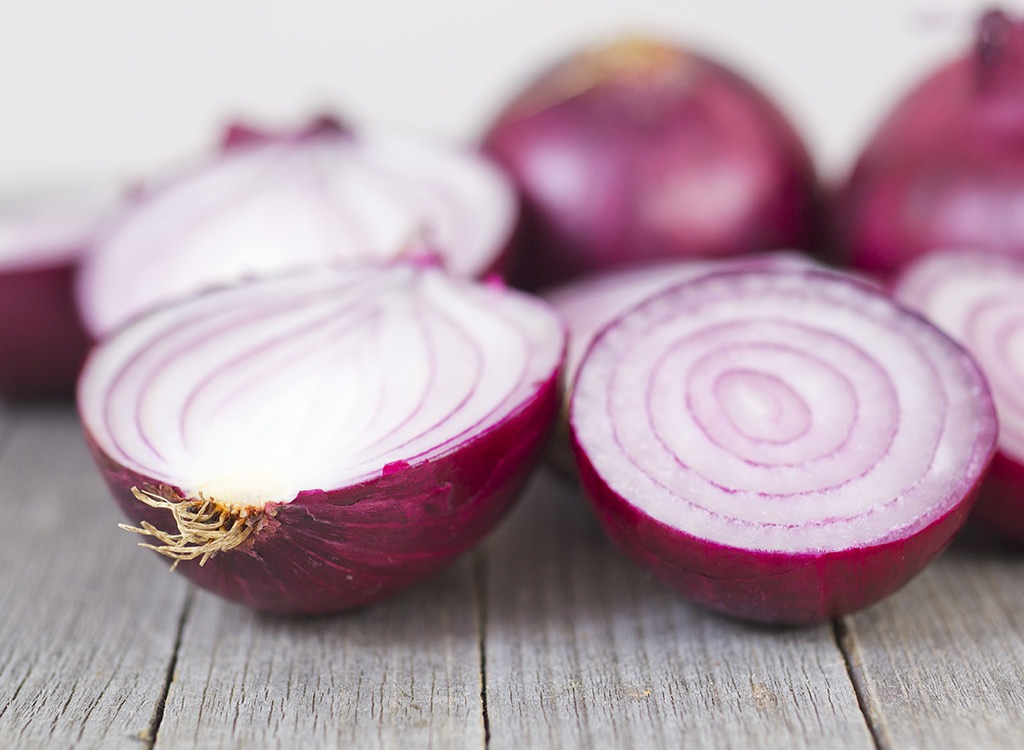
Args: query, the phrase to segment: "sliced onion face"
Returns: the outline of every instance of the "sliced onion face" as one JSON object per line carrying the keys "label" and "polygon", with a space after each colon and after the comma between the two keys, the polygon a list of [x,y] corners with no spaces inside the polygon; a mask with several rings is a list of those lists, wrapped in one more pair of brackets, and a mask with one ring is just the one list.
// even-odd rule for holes
{"label": "sliced onion face", "polygon": [[446,267],[457,275],[480,276],[499,265],[516,217],[515,193],[498,169],[474,154],[401,136],[319,129],[298,138],[270,139],[228,149],[217,160],[149,193],[110,230],[84,268],[79,288],[79,302],[89,330],[99,339],[145,310],[214,287],[291,270],[355,261],[387,260],[429,249],[441,256]]}
{"label": "sliced onion face", "polygon": [[910,265],[897,281],[894,293],[904,303],[917,310],[964,346],[975,358],[988,379],[999,416],[999,454],[983,487],[976,514],[1005,536],[1024,542],[1024,262],[983,253],[959,252],[932,253]]}
{"label": "sliced onion face", "polygon": [[[510,504],[533,463],[557,406],[556,380],[565,339],[556,315],[543,304],[512,291],[455,280],[437,270],[401,265],[301,275],[224,290],[145,316],[99,347],[90,358],[78,387],[81,417],[112,489],[133,522],[142,519],[178,536],[190,530],[171,523],[173,509],[209,503],[221,526],[249,523],[253,532],[234,547],[209,556],[195,540],[161,541],[167,554],[178,559],[207,556],[206,565],[186,562],[186,574],[224,596],[264,609],[311,612],[337,610],[366,603],[433,572],[482,536]],[[148,509],[131,489],[138,488],[161,508]]]}
{"label": "sliced onion face", "polygon": [[762,268],[809,268],[818,265],[807,256],[790,250],[723,260],[690,260],[668,261],[639,265],[593,275],[556,288],[543,295],[565,319],[569,332],[569,340],[563,378],[568,385],[572,383],[583,356],[594,339],[604,326],[650,296],[659,291],[706,274],[728,270],[756,270]]}
{"label": "sliced onion face", "polygon": [[964,517],[976,483],[990,459],[997,427],[986,383],[969,357],[944,335],[867,286],[833,273],[768,271],[709,275],[657,294],[606,328],[585,357],[574,388],[570,419],[583,481],[612,537],[632,556],[697,601],[734,615],[769,621],[800,622],[835,616],[868,605],[902,585],[946,545]]}
{"label": "sliced onion face", "polygon": [[70,395],[89,342],[78,317],[73,298],[73,279],[77,266],[94,239],[109,208],[110,196],[96,192],[34,199],[0,207],[0,393],[13,398],[34,398]]}

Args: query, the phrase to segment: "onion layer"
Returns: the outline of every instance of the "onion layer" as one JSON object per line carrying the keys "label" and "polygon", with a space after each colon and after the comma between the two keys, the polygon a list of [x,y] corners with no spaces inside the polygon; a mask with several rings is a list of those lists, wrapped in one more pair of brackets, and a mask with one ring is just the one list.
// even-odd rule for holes
{"label": "onion layer", "polygon": [[518,211],[513,188],[497,168],[475,154],[396,135],[351,132],[320,120],[293,137],[258,136],[254,131],[236,132],[219,158],[159,187],[148,188],[142,199],[113,224],[84,265],[77,293],[83,318],[90,332],[99,339],[142,312],[205,290],[251,278],[347,262],[388,260],[429,251],[440,256],[448,270],[458,275],[480,276],[500,267]]}
{"label": "onion layer", "polygon": [[533,465],[557,408],[557,377],[565,339],[556,315],[543,304],[513,291],[451,279],[436,269],[400,266],[323,271],[224,290],[143,317],[95,349],[79,383],[79,411],[97,460],[117,500],[158,551],[176,560],[189,578],[223,596],[260,609],[293,612],[329,612],[369,603],[436,571],[488,532],[512,502]]}
{"label": "onion layer", "polygon": [[971,252],[931,253],[908,266],[896,284],[895,294],[903,302],[919,311],[965,347],[973,355],[988,379],[999,416],[999,452],[982,487],[975,514],[1002,535],[1024,544],[1024,261]]}
{"label": "onion layer", "polygon": [[512,173],[523,197],[524,210],[516,241],[514,280],[531,289],[560,283],[585,273],[654,259],[734,256],[785,247],[813,250],[819,204],[813,165],[799,137],[775,106],[749,83],[713,61],[661,42],[635,39],[575,55],[539,77],[504,110],[486,136],[483,147]]}
{"label": "onion layer", "polygon": [[867,285],[829,272],[763,271],[707,275],[657,294],[604,329],[583,361],[573,392],[570,420],[582,481],[607,532],[626,553],[699,603],[736,616],[771,622],[807,622],[840,615],[871,604],[900,587],[946,546],[966,516],[978,481],[992,455],[996,434],[994,410],[985,381],[969,356],[944,335]]}
{"label": "onion layer", "polygon": [[929,76],[888,116],[860,156],[839,201],[839,230],[850,264],[885,278],[918,256],[935,249],[966,248],[1024,258],[1024,26],[1024,20],[1014,22],[996,10],[981,18],[974,50]]}

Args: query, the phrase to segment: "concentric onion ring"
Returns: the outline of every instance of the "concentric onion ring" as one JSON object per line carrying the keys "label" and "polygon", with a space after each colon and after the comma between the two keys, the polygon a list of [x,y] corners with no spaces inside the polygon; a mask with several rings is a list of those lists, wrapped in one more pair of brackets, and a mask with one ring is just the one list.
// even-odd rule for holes
{"label": "concentric onion ring", "polygon": [[908,267],[896,283],[895,294],[902,302],[918,310],[936,325],[962,344],[975,358],[988,379],[999,416],[999,452],[981,493],[976,514],[1004,535],[1024,543],[1024,262],[987,253],[952,251],[926,255]]}
{"label": "concentric onion ring", "polygon": [[944,335],[863,284],[834,274],[805,271],[714,273],[656,295],[607,327],[585,357],[574,389],[570,420],[584,483],[610,533],[625,550],[698,601],[733,614],[762,620],[799,622],[827,617],[866,606],[904,583],[946,545],[961,521],[975,486],[991,456],[997,428],[986,383],[969,357]]}
{"label": "concentric onion ring", "polygon": [[427,249],[438,254],[450,272],[469,277],[481,276],[500,264],[516,219],[517,207],[513,187],[497,168],[478,155],[430,142],[391,134],[353,133],[336,128],[319,128],[299,138],[269,139],[227,149],[219,158],[150,191],[110,229],[84,267],[78,288],[79,304],[88,329],[99,339],[145,310],[212,288],[250,278],[352,261],[385,261]]}
{"label": "concentric onion ring", "polygon": [[[111,487],[132,521],[145,520],[139,531],[157,540],[156,549],[181,562],[188,576],[223,595],[262,609],[313,612],[335,610],[366,603],[436,570],[485,534],[512,501],[533,463],[557,406],[556,380],[565,339],[557,318],[546,306],[517,292],[451,279],[437,269],[400,265],[317,272],[223,290],[142,318],[99,347],[90,358],[80,381],[79,403],[83,424]],[[238,535],[240,523],[253,529]]]}

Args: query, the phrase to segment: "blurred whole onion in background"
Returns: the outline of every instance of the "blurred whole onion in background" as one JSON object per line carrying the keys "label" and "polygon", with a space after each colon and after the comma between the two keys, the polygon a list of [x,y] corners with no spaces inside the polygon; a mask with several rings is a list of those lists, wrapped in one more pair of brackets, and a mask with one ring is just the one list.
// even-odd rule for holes
{"label": "blurred whole onion in background", "polygon": [[818,192],[813,164],[796,132],[771,102],[749,83],[717,63],[669,44],[643,39],[629,39],[613,45],[577,53],[540,76],[501,113],[485,137],[483,147],[511,172],[522,194],[524,212],[517,236],[513,281],[531,289],[549,286],[588,272],[653,259],[726,257],[785,247],[813,250],[817,222]]}
{"label": "blurred whole onion in background", "polygon": [[1024,258],[1024,20],[1013,20],[1000,11],[990,11],[980,19],[974,49],[935,72],[907,96],[884,121],[859,158],[838,203],[838,224],[841,244],[850,265],[884,277],[933,248],[963,248]]}

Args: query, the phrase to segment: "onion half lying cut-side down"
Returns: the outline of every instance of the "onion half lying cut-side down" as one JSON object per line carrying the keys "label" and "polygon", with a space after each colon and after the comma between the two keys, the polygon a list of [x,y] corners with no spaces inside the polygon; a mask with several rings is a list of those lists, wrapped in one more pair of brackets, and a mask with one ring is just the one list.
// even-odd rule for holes
{"label": "onion half lying cut-side down", "polygon": [[384,261],[425,253],[436,254],[451,273],[475,278],[500,269],[518,213],[514,189],[498,168],[478,154],[411,137],[371,132],[355,132],[321,121],[295,136],[258,138],[223,150],[217,158],[159,186],[149,186],[139,202],[112,224],[84,266],[77,291],[83,319],[93,336],[101,338],[144,311],[202,291],[247,279],[346,262]]}
{"label": "onion half lying cut-side down", "polygon": [[759,271],[707,275],[661,292],[606,327],[582,362],[572,396],[570,421],[582,482],[610,536],[628,555],[698,603],[735,616],[769,622],[802,623],[841,615],[874,603],[903,585],[947,545],[969,511],[978,482],[993,453],[997,430],[994,409],[985,381],[971,358],[944,334],[865,284],[836,274],[813,271]]}
{"label": "onion half lying cut-side down", "polygon": [[917,310],[969,350],[987,377],[996,405],[1000,427],[998,451],[982,487],[974,515],[1005,537],[1024,544],[1024,260],[997,257],[989,253],[949,251],[927,255],[907,267],[896,283],[894,293],[900,301]]}
{"label": "onion half lying cut-side down", "polygon": [[104,198],[73,197],[29,202],[0,208],[0,393],[11,398],[30,398],[69,397],[74,391],[74,384],[90,342],[78,318],[73,291],[75,270],[102,223]]}
{"label": "onion half lying cut-side down", "polygon": [[311,613],[336,611],[372,602],[435,572],[482,537],[512,503],[536,460],[557,409],[557,383],[565,336],[556,314],[544,303],[512,290],[451,278],[437,269],[403,264],[316,272],[224,289],[142,317],[93,350],[79,383],[79,409],[89,442],[114,496],[148,544],[171,559],[195,582],[225,597],[263,610]]}

